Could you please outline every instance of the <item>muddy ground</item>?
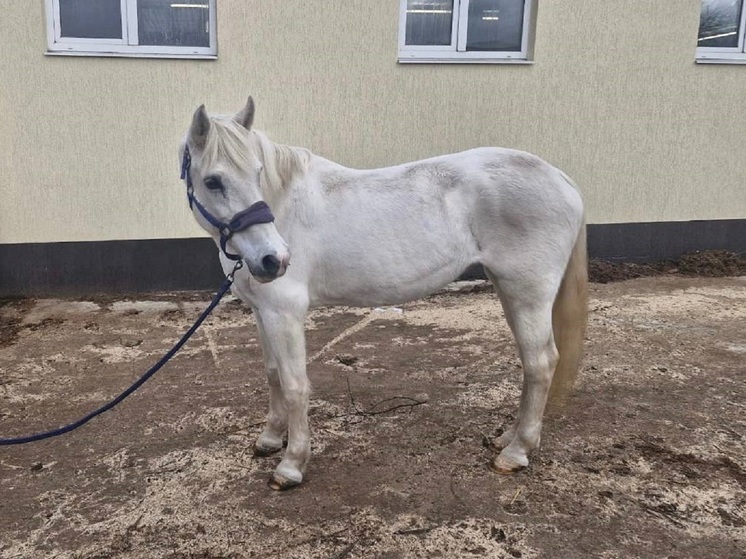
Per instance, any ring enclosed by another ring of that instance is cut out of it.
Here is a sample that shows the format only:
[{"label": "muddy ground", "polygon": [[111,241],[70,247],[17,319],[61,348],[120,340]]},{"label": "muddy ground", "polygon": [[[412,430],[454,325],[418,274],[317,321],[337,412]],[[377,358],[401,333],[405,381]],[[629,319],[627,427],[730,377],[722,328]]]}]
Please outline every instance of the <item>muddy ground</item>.
[{"label": "muddy ground", "polygon": [[[314,386],[311,407],[313,456],[304,486],[284,493],[271,492],[266,482],[279,457],[253,458],[250,447],[261,426],[268,400],[253,319],[236,301],[225,302],[172,363],[123,404],[74,433],[21,447],[0,447],[0,558],[165,558],[169,559],[268,558],[616,558],[744,558],[746,535],[746,278],[689,278],[666,276],[592,286],[586,360],[568,407],[548,413],[542,444],[527,470],[507,478],[488,470],[490,452],[482,443],[513,418],[521,381],[520,366],[497,300],[487,289],[470,284],[397,309],[319,309],[308,319],[309,374]],[[7,301],[0,309],[0,438],[36,431],[75,419],[119,392],[166,351],[207,303],[207,294],[165,294],[136,299]]]}]

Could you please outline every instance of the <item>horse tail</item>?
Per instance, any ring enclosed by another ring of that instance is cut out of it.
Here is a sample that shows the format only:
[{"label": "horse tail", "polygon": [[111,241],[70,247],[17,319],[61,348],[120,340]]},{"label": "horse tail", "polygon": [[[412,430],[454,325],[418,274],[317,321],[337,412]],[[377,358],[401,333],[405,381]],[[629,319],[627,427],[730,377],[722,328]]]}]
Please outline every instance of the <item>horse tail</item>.
[{"label": "horse tail", "polygon": [[555,343],[559,356],[555,370],[549,396],[550,400],[553,404],[561,404],[572,388],[578,372],[583,352],[583,344],[587,321],[588,287],[587,248],[585,219],[583,221],[563,277],[558,294],[553,304],[552,323]]}]

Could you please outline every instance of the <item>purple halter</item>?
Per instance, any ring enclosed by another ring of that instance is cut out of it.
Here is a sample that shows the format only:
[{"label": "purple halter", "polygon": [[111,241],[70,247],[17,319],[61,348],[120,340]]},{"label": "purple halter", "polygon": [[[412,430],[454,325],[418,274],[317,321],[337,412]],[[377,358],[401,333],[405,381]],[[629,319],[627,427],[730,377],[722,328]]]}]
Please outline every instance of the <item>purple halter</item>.
[{"label": "purple halter", "polygon": [[186,181],[190,209],[196,206],[198,210],[209,223],[218,229],[220,236],[220,246],[226,257],[235,261],[240,261],[241,257],[228,252],[226,244],[233,234],[258,224],[270,223],[274,221],[274,217],[268,205],[263,201],[259,201],[253,204],[246,209],[234,215],[230,222],[226,223],[221,221],[215,217],[196,199],[190,174],[191,160],[189,149],[185,145],[181,171],[181,179]]}]

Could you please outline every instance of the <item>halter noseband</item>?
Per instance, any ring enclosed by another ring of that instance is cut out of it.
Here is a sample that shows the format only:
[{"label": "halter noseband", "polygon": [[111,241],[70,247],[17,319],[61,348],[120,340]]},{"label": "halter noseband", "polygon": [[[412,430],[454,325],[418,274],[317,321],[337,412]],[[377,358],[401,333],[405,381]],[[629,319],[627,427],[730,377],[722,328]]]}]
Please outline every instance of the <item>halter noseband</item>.
[{"label": "halter noseband", "polygon": [[274,217],[268,205],[263,201],[256,202],[243,211],[236,213],[228,223],[221,221],[211,214],[196,198],[190,174],[191,158],[188,148],[185,144],[181,172],[181,179],[186,181],[190,210],[195,206],[205,219],[219,231],[221,248],[226,257],[234,261],[240,261],[241,257],[228,252],[226,244],[233,234],[255,225],[274,222]]}]

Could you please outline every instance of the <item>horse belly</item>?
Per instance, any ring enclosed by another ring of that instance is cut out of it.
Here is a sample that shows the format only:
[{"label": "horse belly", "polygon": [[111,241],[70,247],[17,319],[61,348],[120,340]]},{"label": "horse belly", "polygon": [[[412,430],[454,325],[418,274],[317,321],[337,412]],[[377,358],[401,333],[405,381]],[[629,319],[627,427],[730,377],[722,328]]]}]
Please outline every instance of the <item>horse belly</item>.
[{"label": "horse belly", "polygon": [[337,239],[336,246],[332,247],[328,244],[323,256],[319,261],[317,273],[309,286],[314,304],[340,304],[354,306],[375,306],[401,303],[423,297],[453,281],[476,259],[476,248],[470,235],[447,220],[439,219],[438,212],[433,215],[424,212],[406,221],[384,224],[359,223]]}]

